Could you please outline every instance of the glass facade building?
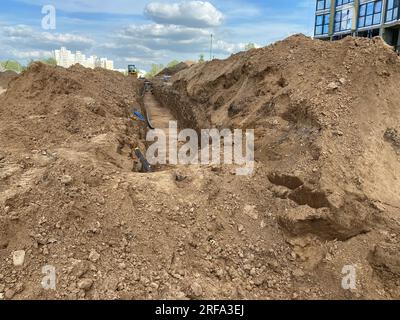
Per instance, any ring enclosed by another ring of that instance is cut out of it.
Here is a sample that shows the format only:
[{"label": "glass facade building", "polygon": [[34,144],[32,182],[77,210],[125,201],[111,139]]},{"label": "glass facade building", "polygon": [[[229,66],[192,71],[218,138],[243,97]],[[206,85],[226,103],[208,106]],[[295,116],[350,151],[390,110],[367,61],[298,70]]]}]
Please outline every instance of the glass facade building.
[{"label": "glass facade building", "polygon": [[400,28],[400,0],[316,0],[316,10],[314,36],[320,39],[329,39],[333,40],[342,38],[348,35],[368,37],[381,36],[391,45],[400,46],[399,30]]}]

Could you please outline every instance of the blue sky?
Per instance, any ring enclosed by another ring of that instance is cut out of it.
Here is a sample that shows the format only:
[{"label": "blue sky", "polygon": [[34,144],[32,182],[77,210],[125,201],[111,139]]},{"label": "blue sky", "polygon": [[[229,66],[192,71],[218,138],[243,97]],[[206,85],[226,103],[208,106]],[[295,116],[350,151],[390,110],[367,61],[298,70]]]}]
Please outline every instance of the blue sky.
[{"label": "blue sky", "polygon": [[[79,50],[88,55],[104,56],[114,60],[117,67],[124,68],[131,63],[136,64],[141,69],[147,70],[152,63],[167,63],[172,60],[197,60],[201,53],[209,58],[209,41],[211,33],[215,36],[214,53],[215,58],[224,58],[243,49],[246,43],[253,42],[261,47],[295,33],[312,34],[314,20],[315,0],[210,0],[206,1],[190,0],[61,0],[2,0],[2,9],[0,13],[0,60],[15,59],[25,63],[32,59],[39,59],[49,56],[52,50],[65,46],[72,51]],[[56,10],[56,30],[46,30],[42,29],[42,9],[43,5],[53,5]]]}]

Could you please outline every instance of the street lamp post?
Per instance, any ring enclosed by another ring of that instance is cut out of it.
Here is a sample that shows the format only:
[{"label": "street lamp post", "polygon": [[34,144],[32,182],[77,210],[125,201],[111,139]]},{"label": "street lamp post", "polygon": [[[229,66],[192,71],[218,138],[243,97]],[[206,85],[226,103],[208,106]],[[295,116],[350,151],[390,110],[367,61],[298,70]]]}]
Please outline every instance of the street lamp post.
[{"label": "street lamp post", "polygon": [[210,62],[213,58],[213,34],[211,34],[211,38],[210,49]]}]

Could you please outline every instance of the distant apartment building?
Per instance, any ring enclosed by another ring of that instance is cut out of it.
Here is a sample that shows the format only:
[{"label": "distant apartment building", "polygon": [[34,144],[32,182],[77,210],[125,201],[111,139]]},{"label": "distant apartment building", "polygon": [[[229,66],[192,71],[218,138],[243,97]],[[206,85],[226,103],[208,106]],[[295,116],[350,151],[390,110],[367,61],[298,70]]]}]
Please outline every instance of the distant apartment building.
[{"label": "distant apartment building", "polygon": [[57,65],[67,68],[73,65],[75,61],[75,58],[71,51],[66,49],[67,48],[63,47],[59,50],[55,50],[54,53],[54,57],[57,63]]},{"label": "distant apartment building", "polygon": [[60,50],[54,50],[53,54],[58,66],[62,67],[67,68],[75,64],[79,64],[87,68],[93,69],[98,67],[110,70],[114,70],[114,62],[106,58],[99,58],[93,55],[87,58],[86,55],[79,51],[76,51],[76,53],[72,53],[71,51],[66,49],[66,48],[62,46]]},{"label": "distant apartment building", "polygon": [[86,55],[81,53],[82,52],[78,51],[75,53],[74,62],[76,63],[86,67],[87,66],[87,62]]},{"label": "distant apartment building", "polygon": [[105,69],[114,70],[114,62],[111,60],[109,60],[105,58],[102,58],[99,60],[98,67],[100,67]]},{"label": "distant apartment building", "polygon": [[349,35],[365,37],[371,37],[380,35],[390,45],[400,48],[400,39],[399,35],[400,21],[399,8],[400,0],[316,0],[316,13],[314,34],[315,38],[324,39],[337,40]]}]

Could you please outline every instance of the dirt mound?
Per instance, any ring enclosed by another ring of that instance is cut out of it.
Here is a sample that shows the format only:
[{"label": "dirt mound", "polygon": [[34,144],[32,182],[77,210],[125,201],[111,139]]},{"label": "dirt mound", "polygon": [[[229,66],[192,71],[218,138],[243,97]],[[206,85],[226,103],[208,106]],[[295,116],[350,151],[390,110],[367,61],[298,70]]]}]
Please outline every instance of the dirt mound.
[{"label": "dirt mound", "polygon": [[181,62],[174,66],[163,69],[158,75],[159,76],[164,76],[164,75],[168,76],[172,76],[179,72],[188,68],[194,64],[196,63],[189,61],[185,61],[187,62]]},{"label": "dirt mound", "polygon": [[6,146],[22,145],[26,148],[33,149],[60,146],[67,143],[86,141],[96,136],[113,132],[120,132],[121,119],[126,119],[131,109],[138,106],[136,89],[137,81],[118,73],[99,69],[93,70],[84,68],[78,65],[66,69],[47,66],[41,63],[36,63],[20,75],[9,89],[0,104],[0,116],[8,121],[0,128]]},{"label": "dirt mound", "polygon": [[3,72],[0,72],[0,87],[6,89],[9,83],[18,76],[18,74],[12,71],[7,71]]},{"label": "dirt mound", "polygon": [[[291,188],[289,178],[269,179],[272,183],[292,189],[290,197],[302,205],[307,204],[315,208],[330,207],[342,210],[347,196],[363,202],[366,198],[400,208],[400,197],[396,191],[400,186],[393,172],[400,170],[395,132],[400,115],[397,105],[400,95],[395,88],[399,80],[400,63],[396,53],[385,45],[379,37],[373,40],[347,38],[342,41],[330,43],[312,40],[300,34],[265,48],[238,54],[224,61],[217,60],[204,64],[199,64],[176,75],[172,87],[160,87],[158,92],[164,101],[174,109],[177,116],[194,121],[197,128],[206,128],[210,126],[222,127],[256,128],[257,136],[256,146],[257,159],[279,173],[305,182],[296,188]],[[315,203],[316,195],[311,194],[312,190],[319,190],[324,201]],[[383,166],[379,154],[390,162],[390,169]],[[365,65],[368,61],[374,61],[369,65]],[[371,211],[365,208],[364,214]]]},{"label": "dirt mound", "polygon": [[[48,258],[58,269],[60,277],[62,268],[74,265],[77,252],[70,255],[68,247],[78,245],[85,251],[82,244],[103,228],[98,221],[105,215],[108,197],[115,186],[115,175],[127,176],[135,171],[136,165],[131,155],[135,146],[143,147],[140,140],[144,126],[130,122],[129,115],[133,109],[140,110],[139,95],[141,84],[135,79],[118,73],[100,69],[92,70],[77,66],[66,69],[36,63],[19,76],[0,99],[0,203],[0,299],[10,299],[21,294],[25,297],[45,297],[44,293],[36,280]],[[22,252],[23,266],[17,271],[13,251]],[[59,289],[63,296],[80,291],[78,287],[72,291]],[[60,279],[60,285],[70,281]]]},{"label": "dirt mound", "polygon": [[[349,37],[341,41],[329,42],[313,40],[302,35],[296,35],[267,47],[237,54],[226,60],[216,60],[203,64],[198,64],[175,75],[171,86],[160,83],[155,84],[155,92],[161,102],[170,107],[183,126],[198,129],[213,127],[222,128],[254,128],[256,133],[256,159],[260,165],[257,175],[264,171],[268,178],[266,184],[277,198],[289,201],[291,208],[280,214],[278,220],[283,230],[293,237],[315,236],[322,240],[331,241],[335,239],[344,241],[368,233],[372,243],[381,237],[375,233],[383,227],[397,234],[399,218],[396,213],[400,207],[399,182],[396,175],[400,168],[397,133],[399,129],[400,111],[398,107],[400,94],[397,88],[400,81],[400,61],[398,55],[379,38],[369,39]],[[364,251],[366,265],[370,248]]]}]

